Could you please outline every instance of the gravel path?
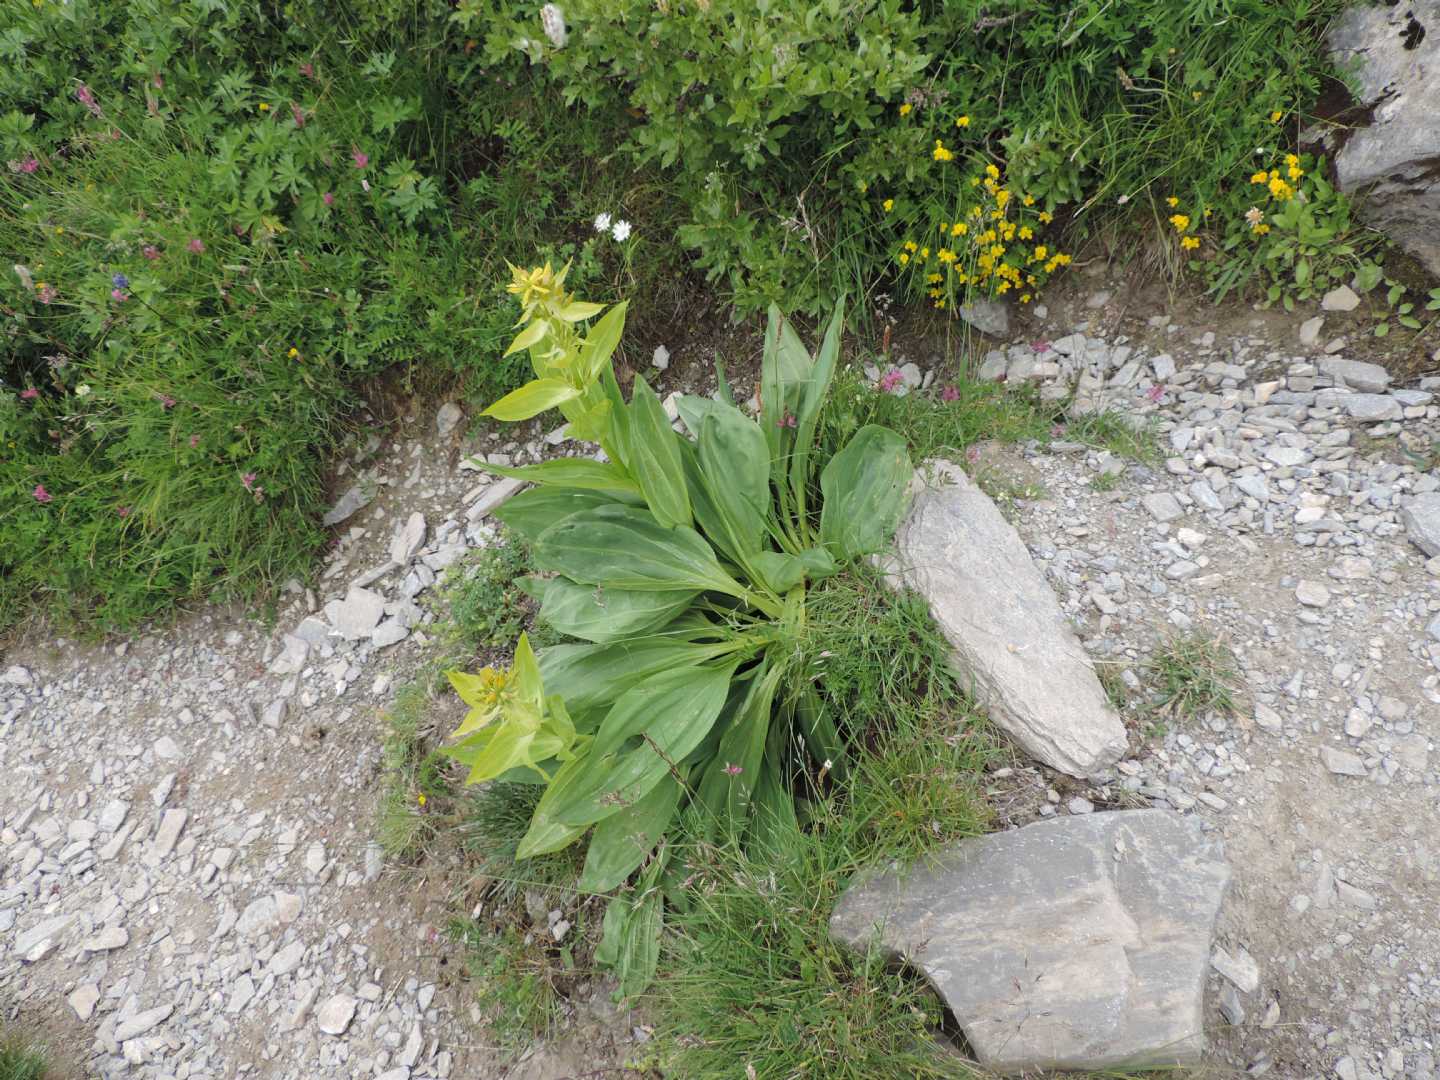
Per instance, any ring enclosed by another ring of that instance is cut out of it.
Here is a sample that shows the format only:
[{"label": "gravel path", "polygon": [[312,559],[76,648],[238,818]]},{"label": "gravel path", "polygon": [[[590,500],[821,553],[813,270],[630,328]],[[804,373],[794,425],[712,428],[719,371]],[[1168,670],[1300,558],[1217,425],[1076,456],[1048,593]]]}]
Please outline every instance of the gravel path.
[{"label": "gravel path", "polygon": [[[1015,494],[1014,520],[1096,657],[1134,684],[1157,640],[1186,631],[1225,638],[1240,660],[1240,714],[1171,721],[1163,732],[1135,733],[1134,751],[1107,784],[1053,793],[1044,814],[1157,804],[1195,813],[1223,835],[1236,878],[1223,915],[1212,1008],[1216,1061],[1279,1077],[1432,1078],[1440,1016],[1440,566],[1415,541],[1440,547],[1439,479],[1399,452],[1440,437],[1430,385],[1393,392],[1384,374],[1246,335],[1219,340],[1155,320],[1135,342],[1061,334],[1044,348],[1019,344],[988,358],[985,372],[1041,382],[1047,394],[1078,383],[1083,407],[1113,406],[1152,417],[1169,460],[1151,469],[1076,446],[985,451],[972,467]],[[427,651],[425,594],[443,569],[490,535],[483,518],[505,488],[445,463],[458,416],[442,410],[438,435],[353,466],[353,513],[313,595],[296,590],[272,633],[215,607],[137,641],[95,648],[51,639],[12,648],[0,680],[0,999],[54,1038],[75,1075],[143,1077],[381,1077],[386,1080],[503,1074],[482,1044],[450,951],[436,935],[450,898],[386,869],[372,840],[383,708]],[[573,1056],[546,1051],[517,1065],[512,1076],[564,1076],[599,1058],[594,1041],[578,1040]],[[492,448],[509,462],[538,455],[540,442]]]}]

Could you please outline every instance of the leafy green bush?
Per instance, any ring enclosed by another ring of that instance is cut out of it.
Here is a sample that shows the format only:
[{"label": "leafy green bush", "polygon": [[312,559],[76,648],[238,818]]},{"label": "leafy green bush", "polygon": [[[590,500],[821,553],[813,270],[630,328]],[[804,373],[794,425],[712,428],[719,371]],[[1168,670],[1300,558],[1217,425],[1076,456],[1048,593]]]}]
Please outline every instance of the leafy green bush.
[{"label": "leafy green bush", "polygon": [[[1091,0],[1077,5],[979,0],[915,4],[892,0],[755,7],[740,0],[653,4],[648,0],[575,0],[562,6],[565,31],[549,38],[533,8],[504,0],[459,0],[454,19],[469,32],[478,32],[476,70],[511,69],[526,61],[543,66],[566,101],[625,131],[624,150],[669,172],[691,218],[678,235],[713,280],[723,281],[745,310],[776,300],[815,313],[842,289],[873,288],[913,242],[939,250],[938,223],[964,220],[968,179],[987,165],[1003,166],[1007,188],[1082,233],[1094,224],[1148,209],[1168,193],[1209,206],[1227,181],[1313,101],[1325,72],[1322,29],[1339,0],[1192,0],[1159,6],[1138,0]],[[912,258],[900,278],[911,296],[924,299],[938,284],[949,303],[951,267],[918,270]]]},{"label": "leafy green bush", "polygon": [[501,420],[525,420],[555,406],[565,414],[571,436],[600,444],[605,460],[563,459],[498,472],[538,485],[508,501],[496,514],[530,545],[536,567],[550,575],[529,580],[544,622],[585,644],[555,646],[537,657],[522,634],[511,670],[450,675],[470,709],[448,752],[470,768],[468,782],[526,778],[546,785],[517,858],[560,851],[593,829],[580,889],[607,893],[644,865],[640,898],[618,895],[608,910],[598,960],[618,969],[625,993],[641,990],[653,974],[661,902],[655,886],[668,865],[664,838],[682,811],[707,835],[760,848],[781,849],[798,828],[791,787],[846,771],[840,729],[814,688],[818,662],[805,647],[807,584],[833,577],[848,561],[883,548],[900,520],[911,470],[903,439],[883,426],[863,426],[826,462],[812,455],[821,410],[838,362],[842,312],[837,309],[813,361],[788,322],[772,309],[762,365],[760,417],[752,421],[722,393],[721,400],[684,395],[675,404],[694,441],[677,434],[654,391],[638,376],[630,402],[624,402],[610,366],[626,318],[624,304],[614,306],[582,337],[575,324],[601,315],[601,305],[576,301],[549,265],[514,275],[524,326],[508,351],[528,350],[536,377],[486,410]]}]

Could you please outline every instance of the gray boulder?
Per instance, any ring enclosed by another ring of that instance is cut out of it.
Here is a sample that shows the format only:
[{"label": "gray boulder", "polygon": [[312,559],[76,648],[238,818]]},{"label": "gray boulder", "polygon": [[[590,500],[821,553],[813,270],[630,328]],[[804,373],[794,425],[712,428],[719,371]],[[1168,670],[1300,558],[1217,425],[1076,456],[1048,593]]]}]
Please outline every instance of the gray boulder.
[{"label": "gray boulder", "polygon": [[851,884],[830,919],[831,935],[857,952],[878,945],[891,959],[903,959],[925,974],[955,1016],[982,1067],[1004,1074],[1037,1069],[1094,1069],[1194,1064],[1204,1051],[1204,987],[1216,915],[1230,876],[1229,867],[1203,839],[1197,819],[1162,810],[1136,810],[1059,818],[1008,832],[966,839],[905,872],[893,867]]},{"label": "gray boulder", "polygon": [[1353,71],[1360,104],[1370,110],[1370,124],[1353,130],[1334,158],[1339,186],[1346,192],[1364,194],[1360,214],[1425,264],[1434,274],[1440,271],[1440,131],[1440,0],[1420,0],[1398,5],[1358,5],[1345,12],[1330,31],[1329,46],[1338,67]]},{"label": "gray boulder", "polygon": [[977,298],[960,306],[958,311],[963,320],[990,337],[1003,338],[1009,334],[1009,320],[1008,307],[1000,300]]},{"label": "gray boulder", "polygon": [[1440,493],[1431,492],[1417,496],[1401,509],[1400,517],[1409,537],[1427,556],[1434,557],[1440,556]]},{"label": "gray boulder", "polygon": [[935,620],[953,647],[957,668],[994,723],[1038,761],[1074,777],[1088,777],[1115,763],[1126,749],[1126,732],[1056,599],[1013,526],[1006,521],[989,497],[959,468],[947,462],[931,462],[916,477],[933,477],[934,482],[920,489],[896,536],[898,572],[903,581],[926,599]]}]

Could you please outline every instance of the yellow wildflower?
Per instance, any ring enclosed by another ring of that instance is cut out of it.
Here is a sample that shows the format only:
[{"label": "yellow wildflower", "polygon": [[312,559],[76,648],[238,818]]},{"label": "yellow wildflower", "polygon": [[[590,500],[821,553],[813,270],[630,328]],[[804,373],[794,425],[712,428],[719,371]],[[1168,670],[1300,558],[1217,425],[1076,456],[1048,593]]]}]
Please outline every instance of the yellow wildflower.
[{"label": "yellow wildflower", "polygon": [[950,232],[952,236],[962,236],[967,234],[968,230],[968,225],[963,222],[956,222],[951,227]]},{"label": "yellow wildflower", "polygon": [[934,284],[940,282],[942,279],[942,275],[938,273],[932,273],[927,278],[927,283]]},{"label": "yellow wildflower", "polygon": [[1038,216],[1039,220],[1044,224],[1049,224],[1053,219],[1053,215],[1047,211],[1042,211]]},{"label": "yellow wildflower", "polygon": [[1036,201],[1032,195],[1027,194],[1023,196],[1022,203],[1025,207],[1032,207]]},{"label": "yellow wildflower", "polygon": [[919,246],[912,240],[907,240],[904,244],[905,249],[910,252],[916,252]]},{"label": "yellow wildflower", "polygon": [[1274,110],[1270,115],[1270,123],[1277,123],[1282,119],[1283,115],[1281,110]]},{"label": "yellow wildflower", "polygon": [[930,249],[927,247],[922,247],[919,252],[919,255],[923,258],[929,259],[930,254]]},{"label": "yellow wildflower", "polygon": [[997,166],[992,163],[987,165],[985,169],[986,174],[992,179],[998,180],[1000,176],[1000,173]]},{"label": "yellow wildflower", "polygon": [[1181,239],[1181,247],[1185,249],[1194,249],[1200,247],[1200,242],[1198,238],[1193,236],[1186,236]]},{"label": "yellow wildflower", "polygon": [[1035,260],[1043,260],[1047,257],[1048,249],[1045,245],[1039,245],[1035,247],[1033,256]]},{"label": "yellow wildflower", "polygon": [[941,263],[945,264],[954,263],[957,257],[954,252],[946,248],[940,248],[937,253],[937,258]]},{"label": "yellow wildflower", "polygon": [[894,201],[892,198],[888,198],[882,202],[882,209],[887,213],[892,211],[894,206]]},{"label": "yellow wildflower", "polygon": [[953,152],[947,149],[941,140],[936,139],[934,148],[932,152],[932,156],[935,161],[944,162],[952,160],[954,156]]},{"label": "yellow wildflower", "polygon": [[1033,232],[1029,226],[1022,226],[1018,232],[1019,238],[1023,240],[1028,240],[1033,238]]},{"label": "yellow wildflower", "polygon": [[1171,216],[1168,220],[1178,232],[1183,232],[1189,227],[1191,219],[1187,215],[1181,214],[1176,214]]},{"label": "yellow wildflower", "polygon": [[270,107],[268,103],[262,102],[258,105],[258,110],[262,113],[269,111]]},{"label": "yellow wildflower", "polygon": [[1021,295],[1019,299],[1021,303],[1029,303],[1032,298],[1031,294],[1027,293]]},{"label": "yellow wildflower", "polygon": [[424,793],[420,793],[417,797],[417,801],[419,806],[424,807],[427,802],[427,797]]},{"label": "yellow wildflower", "polygon": [[902,266],[907,265],[910,260],[910,255],[903,252],[898,256],[899,262]]},{"label": "yellow wildflower", "polygon": [[1260,223],[1252,226],[1252,232],[1256,235],[1264,235],[1271,231],[1271,226],[1264,223]]},{"label": "yellow wildflower", "polygon": [[299,357],[299,352],[298,348],[292,346],[287,352],[287,356],[292,359]]},{"label": "yellow wildflower", "polygon": [[971,120],[967,114],[956,118],[956,126],[960,128],[965,128],[970,126]]},{"label": "yellow wildflower", "polygon": [[900,105],[899,108],[899,115],[906,116],[910,114],[913,108],[912,104],[907,102]]}]

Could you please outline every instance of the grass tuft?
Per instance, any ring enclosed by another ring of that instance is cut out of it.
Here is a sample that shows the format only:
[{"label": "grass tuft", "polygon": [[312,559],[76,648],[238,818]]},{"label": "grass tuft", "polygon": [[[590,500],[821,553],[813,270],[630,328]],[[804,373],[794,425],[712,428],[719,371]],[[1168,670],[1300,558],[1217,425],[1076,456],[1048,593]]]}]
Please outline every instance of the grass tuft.
[{"label": "grass tuft", "polygon": [[0,1080],[44,1080],[49,1074],[49,1063],[45,1053],[28,1039],[10,1030],[0,1030]]},{"label": "grass tuft", "polygon": [[1190,719],[1212,711],[1228,715],[1235,713],[1234,688],[1238,679],[1233,653],[1222,641],[1197,635],[1173,636],[1159,646],[1146,663],[1145,669],[1157,691],[1151,707],[1157,717],[1174,716]]}]

